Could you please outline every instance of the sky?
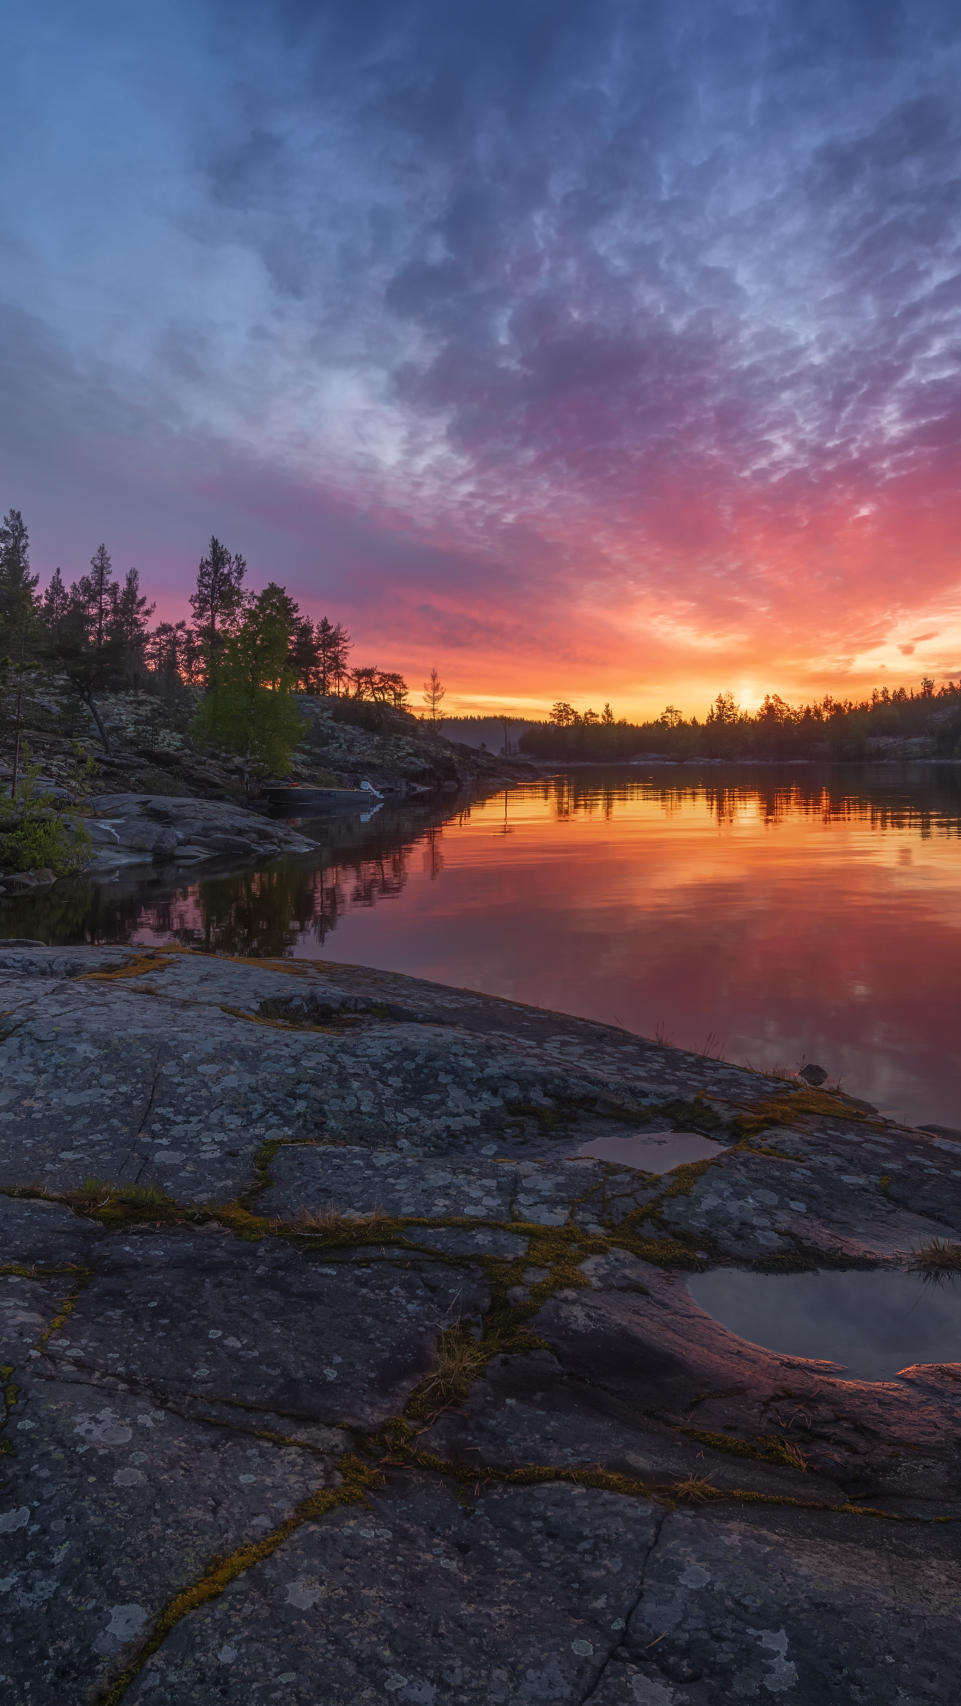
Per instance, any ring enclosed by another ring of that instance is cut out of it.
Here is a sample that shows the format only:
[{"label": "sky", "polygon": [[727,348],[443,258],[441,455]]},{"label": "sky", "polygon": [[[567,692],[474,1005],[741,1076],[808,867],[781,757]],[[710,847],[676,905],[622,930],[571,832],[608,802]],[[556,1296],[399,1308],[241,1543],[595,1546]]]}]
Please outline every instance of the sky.
[{"label": "sky", "polygon": [[6,2],[0,137],[0,507],[23,511],[38,572],[76,578],[103,539],[119,572],[135,564],[163,616],[181,616],[211,532],[247,558],[250,585],[282,580],[310,613],[344,621],[355,638],[354,661],[403,670],[416,694],[432,665],[448,685],[448,709],[544,711],[558,697],[627,715],[657,714],[668,702],[699,715],[721,689],[751,707],[770,689],[791,700],[961,675],[961,102],[961,12],[952,0],[195,0],[98,0]]}]

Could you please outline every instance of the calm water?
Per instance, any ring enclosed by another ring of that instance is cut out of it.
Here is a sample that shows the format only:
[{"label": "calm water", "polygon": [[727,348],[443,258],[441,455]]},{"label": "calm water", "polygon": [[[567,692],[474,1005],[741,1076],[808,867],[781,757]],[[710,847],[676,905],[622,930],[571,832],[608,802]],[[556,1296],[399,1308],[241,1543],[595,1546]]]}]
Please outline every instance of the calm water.
[{"label": "calm water", "polygon": [[316,854],[287,859],[259,872],[200,876],[167,867],[33,899],[0,903],[0,933],[60,942],[180,940],[227,951],[314,957],[402,971],[602,1020],[762,1067],[819,1062],[848,1089],[903,1119],[961,1126],[961,771],[933,766],[825,770],[683,767],[578,770],[462,807],[384,809],[370,820],[302,824],[320,843]]},{"label": "calm water", "polygon": [[961,1358],[961,1286],[950,1277],[940,1286],[911,1273],[879,1271],[777,1275],[721,1270],[693,1276],[686,1282],[696,1304],[738,1336],[776,1352],[800,1358],[831,1361],[843,1366],[843,1378],[871,1381],[892,1380],[900,1370],[915,1363],[956,1362]]}]

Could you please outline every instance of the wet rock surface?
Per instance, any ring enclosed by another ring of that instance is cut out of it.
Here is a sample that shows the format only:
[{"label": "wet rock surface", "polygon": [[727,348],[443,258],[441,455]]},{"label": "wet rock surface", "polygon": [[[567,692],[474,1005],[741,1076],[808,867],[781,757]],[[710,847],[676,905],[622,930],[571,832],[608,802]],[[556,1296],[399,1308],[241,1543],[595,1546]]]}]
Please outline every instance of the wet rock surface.
[{"label": "wet rock surface", "polygon": [[[772,1351],[731,1334],[694,1304],[684,1274],[723,1264],[773,1270],[902,1265],[929,1240],[953,1241],[961,1215],[961,1141],[897,1127],[850,1098],[768,1078],[575,1019],[363,968],[112,949],[0,947],[0,1352],[6,1401],[0,1443],[0,1675],[12,1706],[64,1702],[426,1702],[556,1701],[684,1706],[746,1701],[944,1703],[957,1699],[961,1363],[911,1365],[886,1382],[851,1381],[837,1365]],[[674,1128],[714,1140],[708,1159],[658,1175],[575,1155],[589,1139]]]}]

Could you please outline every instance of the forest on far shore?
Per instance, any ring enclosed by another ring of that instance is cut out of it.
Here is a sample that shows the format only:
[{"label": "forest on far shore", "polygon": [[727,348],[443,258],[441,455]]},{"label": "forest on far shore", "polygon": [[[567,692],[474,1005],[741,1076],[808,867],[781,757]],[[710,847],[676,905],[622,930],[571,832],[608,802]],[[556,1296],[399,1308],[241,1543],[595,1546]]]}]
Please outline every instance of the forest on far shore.
[{"label": "forest on far shore", "polygon": [[638,724],[615,718],[608,705],[602,713],[579,713],[563,700],[554,705],[549,722],[525,729],[518,743],[520,752],[533,759],[562,763],[626,761],[637,757],[681,762],[692,759],[757,760],[825,759],[832,761],[862,760],[904,748],[903,742],[920,742],[918,756],[961,757],[961,682],[936,689],[932,678],[923,678],[919,690],[876,688],[869,699],[859,701],[827,697],[816,703],[792,706],[775,694],[768,694],[756,712],[742,710],[730,692],[718,694],[705,720],[687,719],[672,705],[658,718]]}]

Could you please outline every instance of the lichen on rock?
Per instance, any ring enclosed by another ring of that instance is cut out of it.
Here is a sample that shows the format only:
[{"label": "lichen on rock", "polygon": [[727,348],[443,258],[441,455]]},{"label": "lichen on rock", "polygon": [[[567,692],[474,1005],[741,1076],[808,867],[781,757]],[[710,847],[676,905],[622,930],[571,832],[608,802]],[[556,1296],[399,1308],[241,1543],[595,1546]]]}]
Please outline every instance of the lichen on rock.
[{"label": "lichen on rock", "polygon": [[[299,1706],[383,1699],[436,1704],[558,1700],[688,1706],[780,1697],[808,1706],[837,1701],[949,1701],[959,1669],[957,1436],[961,1365],[927,1364],[878,1385],[738,1339],[696,1307],[684,1275],[709,1268],[899,1267],[926,1241],[961,1233],[958,1152],[948,1137],[898,1128],[861,1106],[587,1022],[365,968],[233,959],[178,950],[0,946],[0,1438],[1,1670],[12,1699],[180,1706],[191,1699],[246,1703],[272,1692]],[[658,1175],[576,1153],[605,1134],[667,1130],[689,1121],[716,1145],[709,1158]]]}]

